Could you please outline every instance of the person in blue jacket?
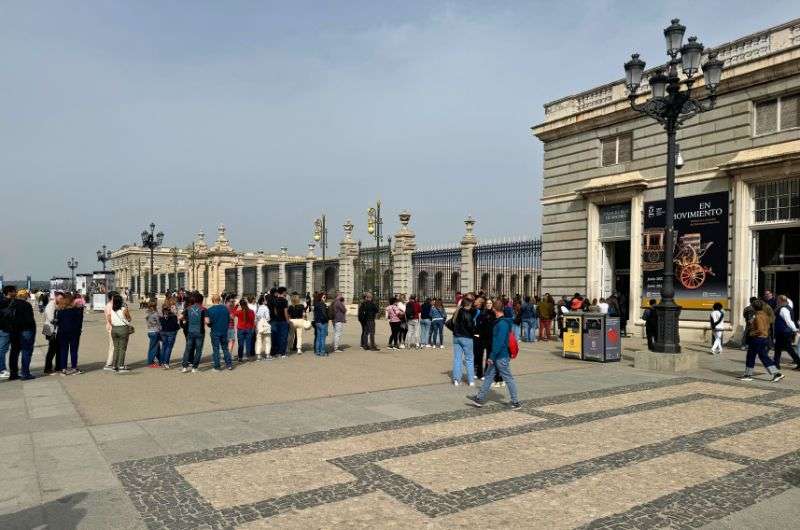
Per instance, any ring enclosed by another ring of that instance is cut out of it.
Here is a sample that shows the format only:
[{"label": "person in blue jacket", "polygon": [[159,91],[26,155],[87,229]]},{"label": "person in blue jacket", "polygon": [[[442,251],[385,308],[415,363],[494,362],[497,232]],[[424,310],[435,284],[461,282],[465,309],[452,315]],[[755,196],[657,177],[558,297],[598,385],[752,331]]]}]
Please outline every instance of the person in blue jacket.
[{"label": "person in blue jacket", "polygon": [[518,399],[516,385],[510,369],[509,334],[513,329],[513,311],[510,307],[504,309],[502,301],[496,300],[492,307],[497,317],[492,334],[492,347],[483,384],[477,395],[468,396],[474,406],[482,407],[489,391],[496,372],[499,372],[505,382],[509,392],[511,400],[511,409],[519,409],[521,405]]}]

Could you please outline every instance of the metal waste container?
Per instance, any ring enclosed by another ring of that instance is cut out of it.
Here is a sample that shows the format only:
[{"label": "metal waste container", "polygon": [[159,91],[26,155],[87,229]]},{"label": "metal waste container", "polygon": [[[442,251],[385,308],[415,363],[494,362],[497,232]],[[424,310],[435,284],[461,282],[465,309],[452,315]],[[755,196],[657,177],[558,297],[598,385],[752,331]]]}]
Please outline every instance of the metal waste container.
[{"label": "metal waste container", "polygon": [[601,362],[619,361],[621,357],[620,317],[610,317],[605,314],[597,313],[585,313],[583,317],[582,334],[582,347],[583,359]]},{"label": "metal waste container", "polygon": [[582,325],[583,313],[567,313],[564,317],[563,350],[563,356],[571,358],[582,359]]}]

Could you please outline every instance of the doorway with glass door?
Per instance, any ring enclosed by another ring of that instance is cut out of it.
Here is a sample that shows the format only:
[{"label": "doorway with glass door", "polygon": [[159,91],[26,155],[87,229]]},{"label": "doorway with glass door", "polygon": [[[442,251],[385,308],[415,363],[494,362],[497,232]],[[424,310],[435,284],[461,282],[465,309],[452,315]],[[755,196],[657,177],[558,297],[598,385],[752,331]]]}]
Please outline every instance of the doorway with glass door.
[{"label": "doorway with glass door", "polygon": [[620,323],[622,335],[626,334],[626,325],[629,318],[630,278],[630,254],[631,250],[630,233],[630,203],[619,204],[600,207],[600,271],[600,297],[605,298],[616,295],[620,310]]},{"label": "doorway with glass door", "polygon": [[758,230],[754,234],[754,247],[757,252],[756,257],[758,265],[758,296],[760,297],[769,289],[775,296],[785,295],[793,302],[794,308],[793,320],[798,320],[798,301],[800,301],[800,228],[785,228],[781,229]]}]

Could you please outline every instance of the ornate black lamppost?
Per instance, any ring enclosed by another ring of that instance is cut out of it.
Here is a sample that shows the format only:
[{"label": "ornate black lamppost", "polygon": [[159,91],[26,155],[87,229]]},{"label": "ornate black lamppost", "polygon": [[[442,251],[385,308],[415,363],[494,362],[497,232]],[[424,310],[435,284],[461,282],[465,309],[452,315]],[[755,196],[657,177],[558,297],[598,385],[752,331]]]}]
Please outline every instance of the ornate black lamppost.
[{"label": "ornate black lamppost", "polygon": [[381,216],[381,202],[379,199],[375,208],[370,207],[367,212],[367,232],[374,237],[376,242],[376,248],[374,258],[374,283],[376,287],[376,302],[381,300],[381,282],[380,259],[380,246],[383,239],[382,230],[383,220]]},{"label": "ornate black lamppost", "polygon": [[[691,92],[699,71],[704,46],[691,36],[685,45],[683,39],[686,28],[674,18],[664,32],[669,59],[664,70],[660,68],[653,71],[649,78],[651,98],[642,104],[636,104],[636,93],[641,84],[646,63],[636,53],[624,65],[630,104],[633,109],[654,119],[663,125],[667,133],[667,151],[665,215],[664,266],[660,301],[655,307],[657,318],[657,335],[654,347],[656,352],[680,353],[679,326],[679,317],[681,309],[674,301],[674,209],[675,171],[677,154],[676,131],[688,119],[698,114],[712,109],[715,104],[716,90],[720,81],[723,63],[714,52],[710,53],[702,68],[708,99],[704,100],[693,97]],[[678,72],[679,65],[683,76]]]},{"label": "ornate black lamppost", "polygon": [[68,259],[66,264],[71,271],[71,288],[74,292],[75,288],[75,270],[79,264],[79,263],[74,256]]},{"label": "ornate black lamppost", "polygon": [[111,259],[111,251],[106,249],[106,245],[102,245],[102,250],[97,250],[97,261],[100,261],[102,264],[102,269],[105,273],[106,269],[106,262]]},{"label": "ornate black lamppost", "polygon": [[[328,245],[327,240],[327,235],[326,216],[323,214],[321,218],[317,218],[314,222],[314,228],[313,237],[314,241],[320,245],[322,253],[322,261],[324,262],[326,258],[326,250]],[[325,266],[323,262],[322,271],[323,271],[322,278],[322,288],[323,292],[327,293],[327,289],[325,269]]]},{"label": "ornate black lamppost", "polygon": [[150,259],[149,290],[152,300],[156,299],[154,276],[154,250],[162,245],[164,236],[163,232],[154,233],[155,228],[155,224],[151,223],[149,227],[151,231],[143,230],[141,236],[143,247],[148,248],[150,252]]}]

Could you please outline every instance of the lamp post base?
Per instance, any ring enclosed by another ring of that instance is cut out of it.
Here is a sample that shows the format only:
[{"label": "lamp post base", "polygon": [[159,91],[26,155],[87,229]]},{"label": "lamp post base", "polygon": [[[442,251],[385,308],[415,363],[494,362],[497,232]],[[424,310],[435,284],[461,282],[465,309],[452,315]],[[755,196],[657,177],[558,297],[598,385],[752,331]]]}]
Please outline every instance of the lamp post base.
[{"label": "lamp post base", "polygon": [[661,353],[681,353],[679,333],[679,319],[681,307],[670,300],[666,301],[662,300],[654,308],[657,320],[657,330],[656,339],[653,346],[653,351]]}]

